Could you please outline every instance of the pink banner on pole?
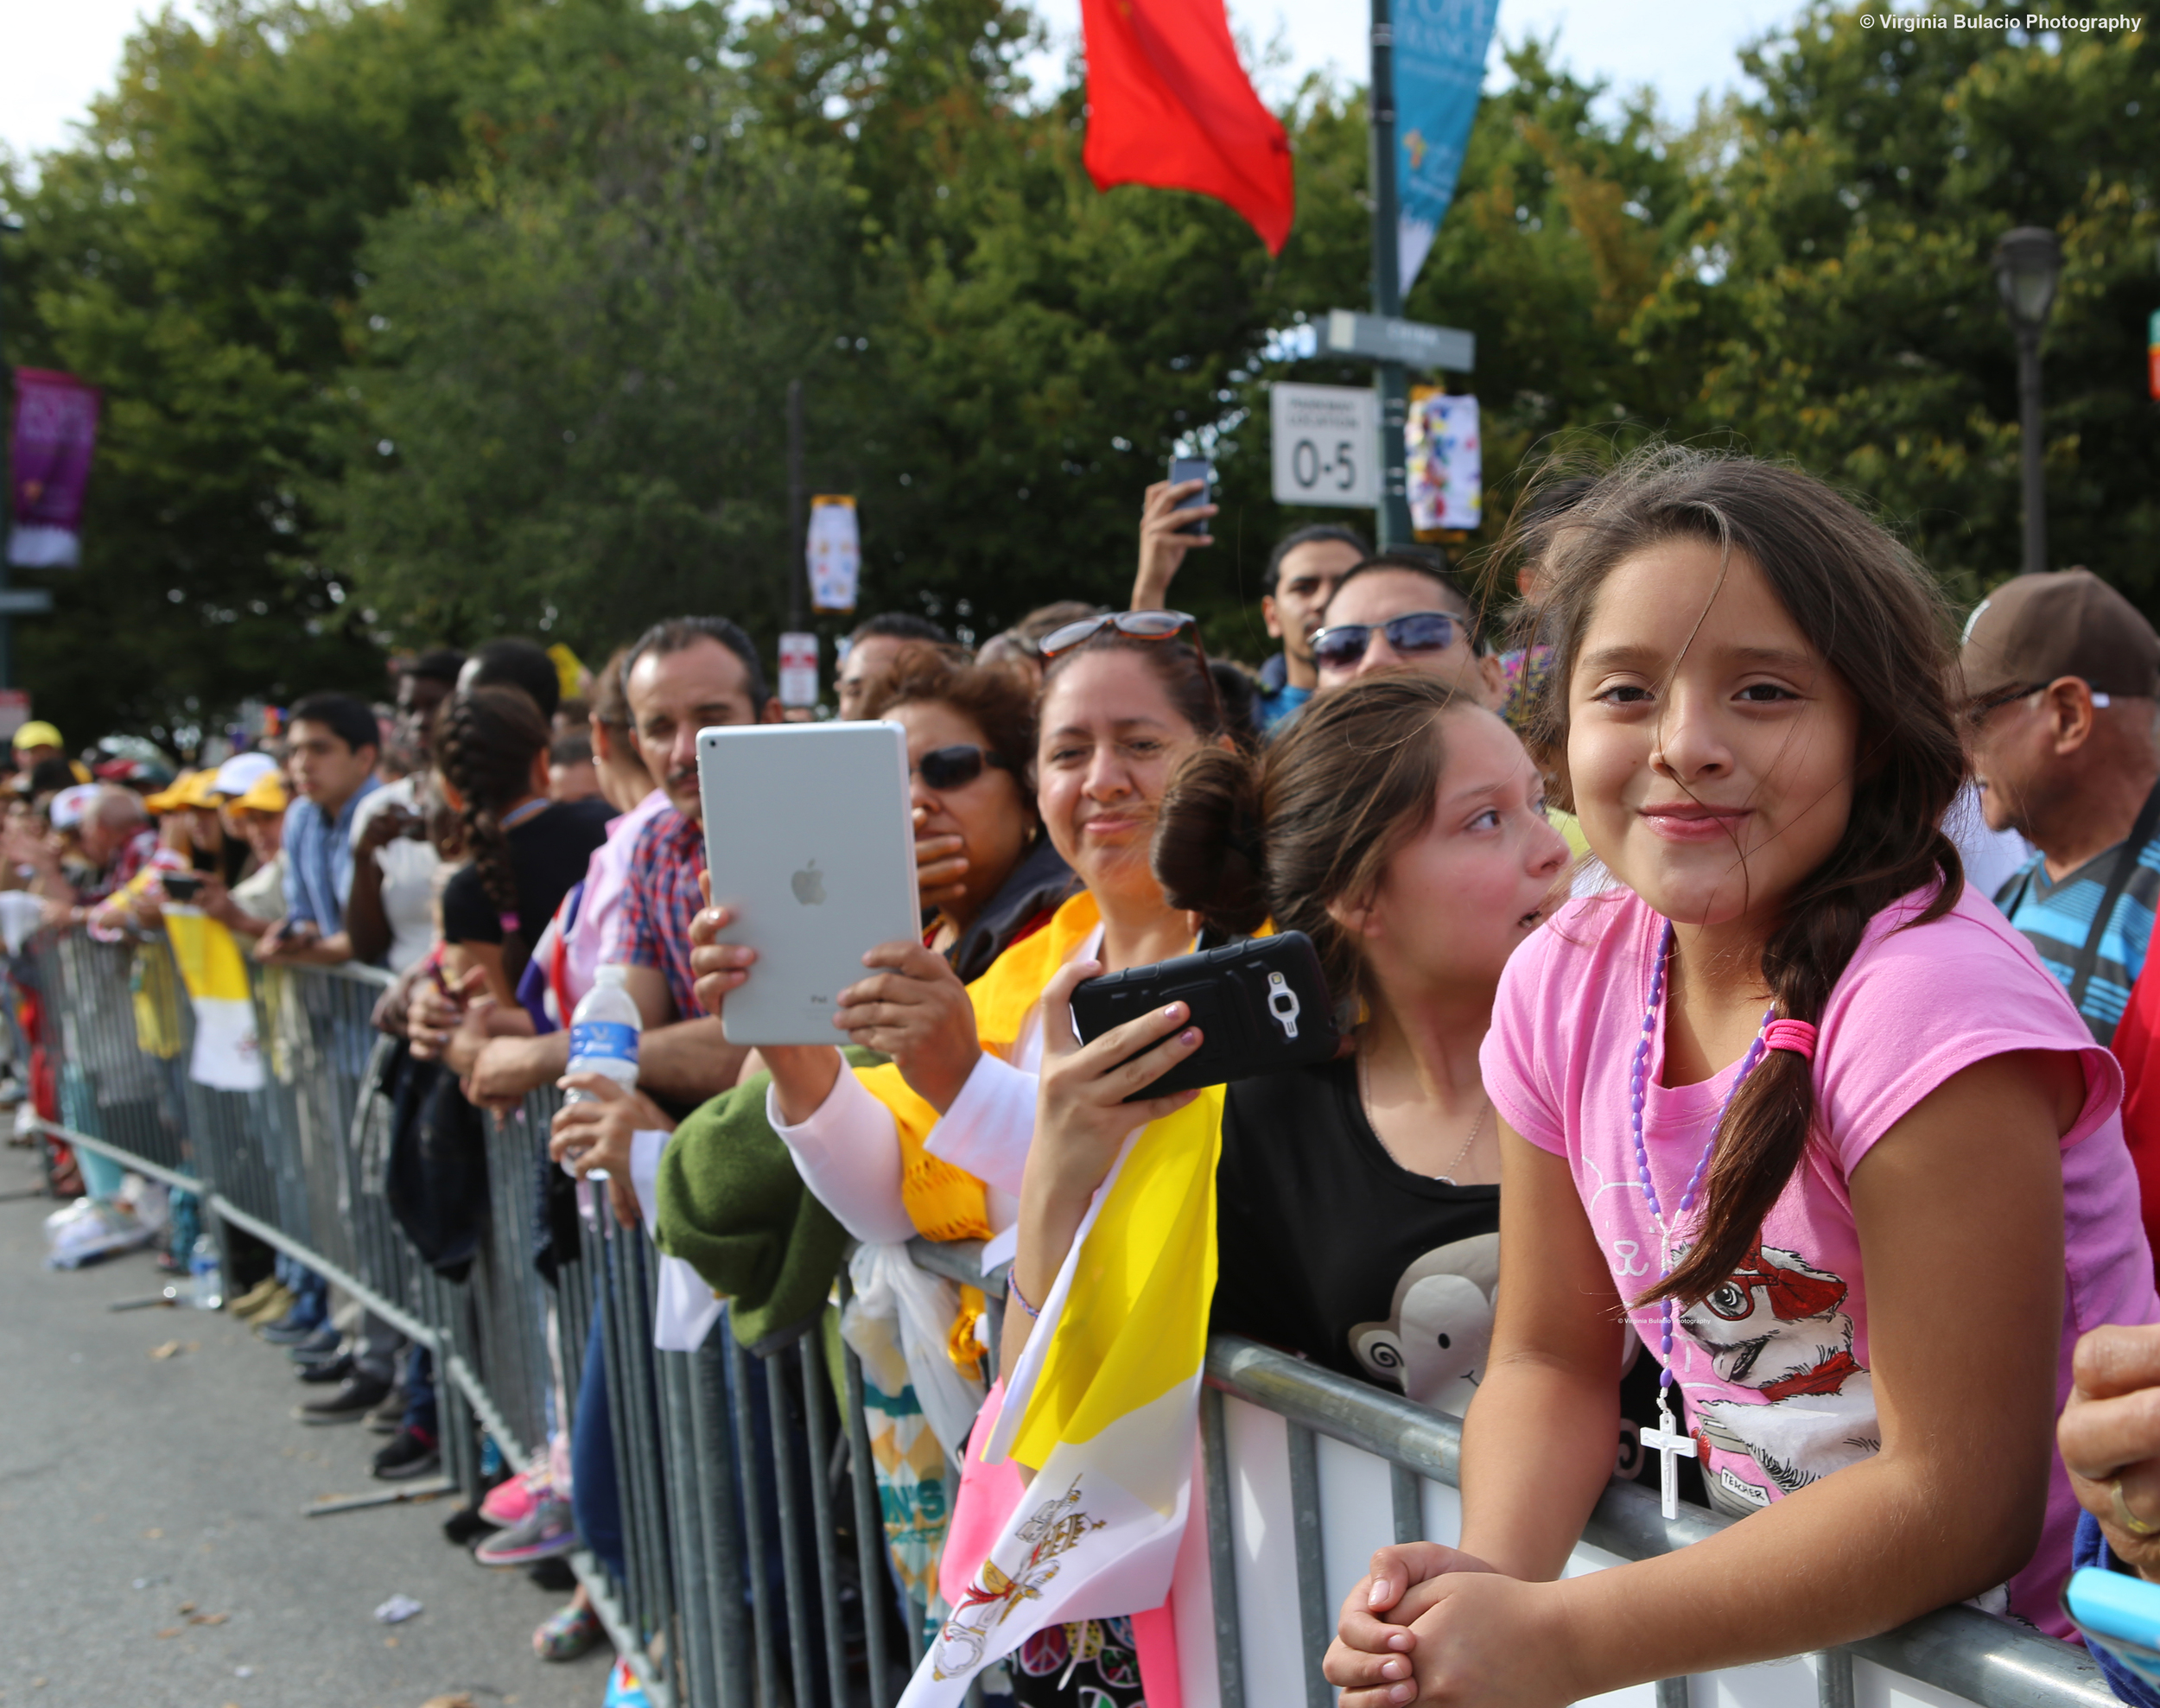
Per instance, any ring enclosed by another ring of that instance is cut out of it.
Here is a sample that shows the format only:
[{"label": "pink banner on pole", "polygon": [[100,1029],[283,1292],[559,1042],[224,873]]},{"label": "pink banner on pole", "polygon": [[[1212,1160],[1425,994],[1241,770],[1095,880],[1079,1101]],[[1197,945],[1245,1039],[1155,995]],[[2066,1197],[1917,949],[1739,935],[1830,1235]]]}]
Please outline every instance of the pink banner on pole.
[{"label": "pink banner on pole", "polygon": [[73,568],[79,562],[79,528],[99,414],[99,390],[64,372],[25,368],[16,370],[10,468],[11,473],[10,529],[7,554],[9,564],[30,568]]}]

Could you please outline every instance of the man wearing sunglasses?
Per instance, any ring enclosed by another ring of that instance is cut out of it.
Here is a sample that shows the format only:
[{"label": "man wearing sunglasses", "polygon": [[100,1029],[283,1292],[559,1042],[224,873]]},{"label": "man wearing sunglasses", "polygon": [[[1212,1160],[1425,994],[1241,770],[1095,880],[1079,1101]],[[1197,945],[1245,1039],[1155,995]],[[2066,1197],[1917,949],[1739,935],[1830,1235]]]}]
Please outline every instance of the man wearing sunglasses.
[{"label": "man wearing sunglasses", "polygon": [[1498,658],[1478,650],[1475,617],[1470,600],[1437,556],[1413,549],[1398,549],[1362,561],[1342,575],[1309,642],[1321,690],[1338,686],[1375,671],[1407,669],[1440,676],[1482,704],[1496,708],[1505,695],[1504,676]]},{"label": "man wearing sunglasses", "polygon": [[1979,605],[1967,625],[1960,660],[1966,697],[1966,739],[1988,828],[2021,831],[2040,851],[1998,892],[1995,900],[2067,988],[2097,1041],[2110,1044],[2145,958],[2160,892],[2160,749],[2153,727],[2160,705],[2160,635],[2124,597],[2086,569],[2016,577]]}]

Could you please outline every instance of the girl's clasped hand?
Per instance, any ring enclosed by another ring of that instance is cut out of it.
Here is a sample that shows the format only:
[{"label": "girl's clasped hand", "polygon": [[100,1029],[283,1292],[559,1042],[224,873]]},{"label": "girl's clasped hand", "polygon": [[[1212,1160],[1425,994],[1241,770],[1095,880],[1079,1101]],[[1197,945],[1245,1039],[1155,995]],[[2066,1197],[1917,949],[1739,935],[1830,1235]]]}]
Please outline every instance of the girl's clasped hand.
[{"label": "girl's clasped hand", "polygon": [[1570,1627],[1555,1584],[1528,1584],[1507,1577],[1476,1557],[1438,1544],[1421,1542],[1382,1548],[1344,1603],[1336,1641],[1323,1664],[1326,1678],[1341,1690],[1340,1708],[1403,1708],[1413,1702],[1501,1704],[1505,1708],[1554,1708],[1591,1692],[1572,1663]]}]

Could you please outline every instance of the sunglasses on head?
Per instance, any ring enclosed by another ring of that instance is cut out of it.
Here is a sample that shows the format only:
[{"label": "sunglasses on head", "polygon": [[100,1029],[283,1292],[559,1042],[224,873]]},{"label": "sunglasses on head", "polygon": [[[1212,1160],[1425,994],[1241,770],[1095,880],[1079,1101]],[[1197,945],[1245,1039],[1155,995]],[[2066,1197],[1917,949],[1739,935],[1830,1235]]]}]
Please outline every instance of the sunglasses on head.
[{"label": "sunglasses on head", "polygon": [[1315,663],[1324,668],[1345,669],[1356,664],[1365,656],[1375,632],[1384,634],[1391,649],[1401,654],[1418,654],[1445,651],[1464,627],[1462,618],[1441,612],[1419,612],[1398,616],[1379,625],[1348,624],[1321,628],[1312,635],[1310,644]]},{"label": "sunglasses on head", "polygon": [[1189,638],[1198,648],[1198,620],[1188,613],[1165,610],[1115,612],[1084,619],[1059,626],[1043,638],[1038,644],[1045,662],[1082,646],[1108,628],[1134,639],[1157,641]]},{"label": "sunglasses on head", "polygon": [[973,783],[982,774],[985,766],[1011,770],[1007,759],[975,744],[956,744],[925,752],[911,769],[931,790],[956,790]]}]

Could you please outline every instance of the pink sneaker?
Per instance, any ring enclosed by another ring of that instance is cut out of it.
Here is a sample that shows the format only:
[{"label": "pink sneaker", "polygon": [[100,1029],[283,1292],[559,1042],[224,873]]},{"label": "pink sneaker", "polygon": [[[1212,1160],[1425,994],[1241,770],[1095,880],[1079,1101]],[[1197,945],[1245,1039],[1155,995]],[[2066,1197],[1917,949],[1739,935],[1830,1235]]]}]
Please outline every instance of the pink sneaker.
[{"label": "pink sneaker", "polygon": [[550,1486],[545,1468],[537,1467],[497,1484],[482,1501],[479,1514],[488,1522],[500,1528],[512,1528],[524,1522],[531,1514],[537,1502]]},{"label": "pink sneaker", "polygon": [[473,1558],[482,1565],[498,1567],[520,1566],[571,1552],[579,1546],[569,1502],[550,1495],[537,1502],[530,1516],[520,1525],[489,1538],[473,1550]]}]

